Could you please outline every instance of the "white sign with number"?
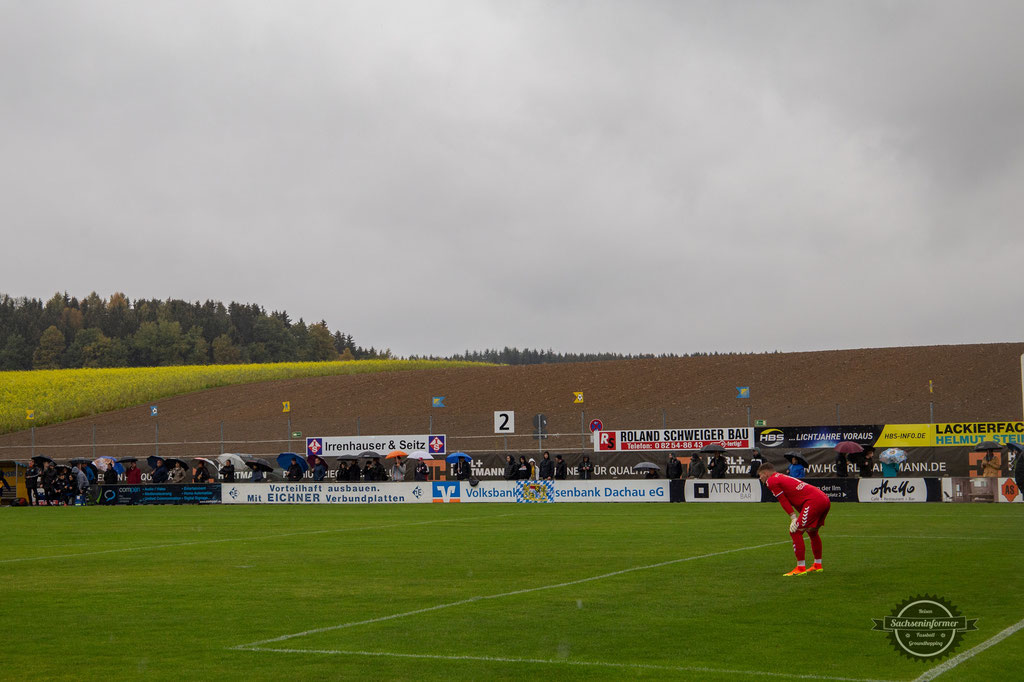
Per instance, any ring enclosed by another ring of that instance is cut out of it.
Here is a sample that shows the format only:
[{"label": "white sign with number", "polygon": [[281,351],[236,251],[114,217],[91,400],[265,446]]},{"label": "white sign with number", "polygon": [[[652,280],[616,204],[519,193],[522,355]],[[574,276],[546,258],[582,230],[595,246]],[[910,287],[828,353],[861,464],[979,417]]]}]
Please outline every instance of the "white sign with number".
[{"label": "white sign with number", "polygon": [[494,432],[497,434],[510,434],[515,432],[514,415],[514,411],[495,411],[494,416]]}]

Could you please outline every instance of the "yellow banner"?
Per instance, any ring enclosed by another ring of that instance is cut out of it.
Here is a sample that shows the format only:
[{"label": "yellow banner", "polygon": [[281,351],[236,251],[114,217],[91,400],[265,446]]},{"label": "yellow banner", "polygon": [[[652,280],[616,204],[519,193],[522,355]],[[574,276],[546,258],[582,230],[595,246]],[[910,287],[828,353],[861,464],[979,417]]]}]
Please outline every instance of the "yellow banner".
[{"label": "yellow banner", "polygon": [[1024,422],[986,422],[964,423],[944,423],[932,425],[933,442],[929,445],[936,446],[968,446],[980,443],[984,441],[993,441],[1003,444],[1024,442]]},{"label": "yellow banner", "polygon": [[931,430],[932,424],[890,424],[884,426],[883,430],[875,444],[876,448],[901,447],[923,447],[932,445],[934,440]]},{"label": "yellow banner", "polygon": [[975,422],[971,423],[897,424],[885,425],[875,445],[877,447],[967,447],[986,441],[994,441],[1002,444],[1011,443],[1024,443],[1024,422]]}]

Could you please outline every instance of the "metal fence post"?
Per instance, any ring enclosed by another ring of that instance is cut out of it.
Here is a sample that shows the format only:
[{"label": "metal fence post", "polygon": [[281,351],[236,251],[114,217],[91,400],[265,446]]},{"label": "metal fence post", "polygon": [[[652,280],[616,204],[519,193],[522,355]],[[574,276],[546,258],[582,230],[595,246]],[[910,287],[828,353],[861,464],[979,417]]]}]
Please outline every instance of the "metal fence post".
[{"label": "metal fence post", "polygon": [[159,457],[159,422],[158,419],[155,423],[155,456]]},{"label": "metal fence post", "polygon": [[93,459],[96,460],[96,427],[94,423],[92,426],[92,451]]},{"label": "metal fence post", "polygon": [[837,426],[841,426],[840,414],[840,404],[836,402],[836,424]]},{"label": "metal fence post", "polygon": [[220,422],[220,454],[224,454],[224,423],[222,419]]}]

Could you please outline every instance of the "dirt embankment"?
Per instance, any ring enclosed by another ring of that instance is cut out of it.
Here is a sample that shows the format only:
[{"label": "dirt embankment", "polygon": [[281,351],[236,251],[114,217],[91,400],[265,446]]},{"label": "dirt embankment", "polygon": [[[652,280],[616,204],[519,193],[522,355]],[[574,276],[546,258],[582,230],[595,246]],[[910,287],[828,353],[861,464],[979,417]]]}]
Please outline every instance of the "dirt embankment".
[{"label": "dirt embankment", "polygon": [[[446,433],[460,450],[536,449],[538,443],[531,435],[533,414],[546,414],[550,433],[566,435],[546,441],[553,447],[586,448],[584,434],[591,419],[601,418],[606,428],[743,426],[763,418],[770,426],[1016,420],[1022,419],[1021,364],[1024,343],[1014,343],[660,359],[589,363],[417,371],[299,379],[215,389],[159,401],[159,417],[150,417],[148,404],[35,430],[36,451],[60,458],[106,454],[118,456],[154,454],[156,446],[164,456],[191,456],[221,452],[273,453],[303,448],[303,441],[289,438],[293,431],[308,435],[407,434]],[[0,459],[26,459],[33,435],[24,431],[0,437]],[[516,436],[494,437],[495,410],[514,410]],[[736,397],[739,386],[751,387],[748,400]],[[431,408],[433,396],[444,396],[444,408]],[[584,392],[584,403],[573,403],[576,391]],[[292,412],[282,413],[282,401],[291,402]]]}]

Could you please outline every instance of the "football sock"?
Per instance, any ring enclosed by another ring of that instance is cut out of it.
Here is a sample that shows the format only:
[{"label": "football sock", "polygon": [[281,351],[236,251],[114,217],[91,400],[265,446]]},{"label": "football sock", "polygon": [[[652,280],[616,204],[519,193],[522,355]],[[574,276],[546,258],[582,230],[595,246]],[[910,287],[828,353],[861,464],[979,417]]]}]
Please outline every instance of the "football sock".
[{"label": "football sock", "polygon": [[803,532],[797,533],[790,533],[793,543],[793,548],[796,558],[798,561],[798,565],[803,565],[805,557],[805,546],[803,538]]},{"label": "football sock", "polygon": [[816,563],[820,563],[822,556],[822,541],[820,536],[816,533],[810,537],[812,550]]}]

